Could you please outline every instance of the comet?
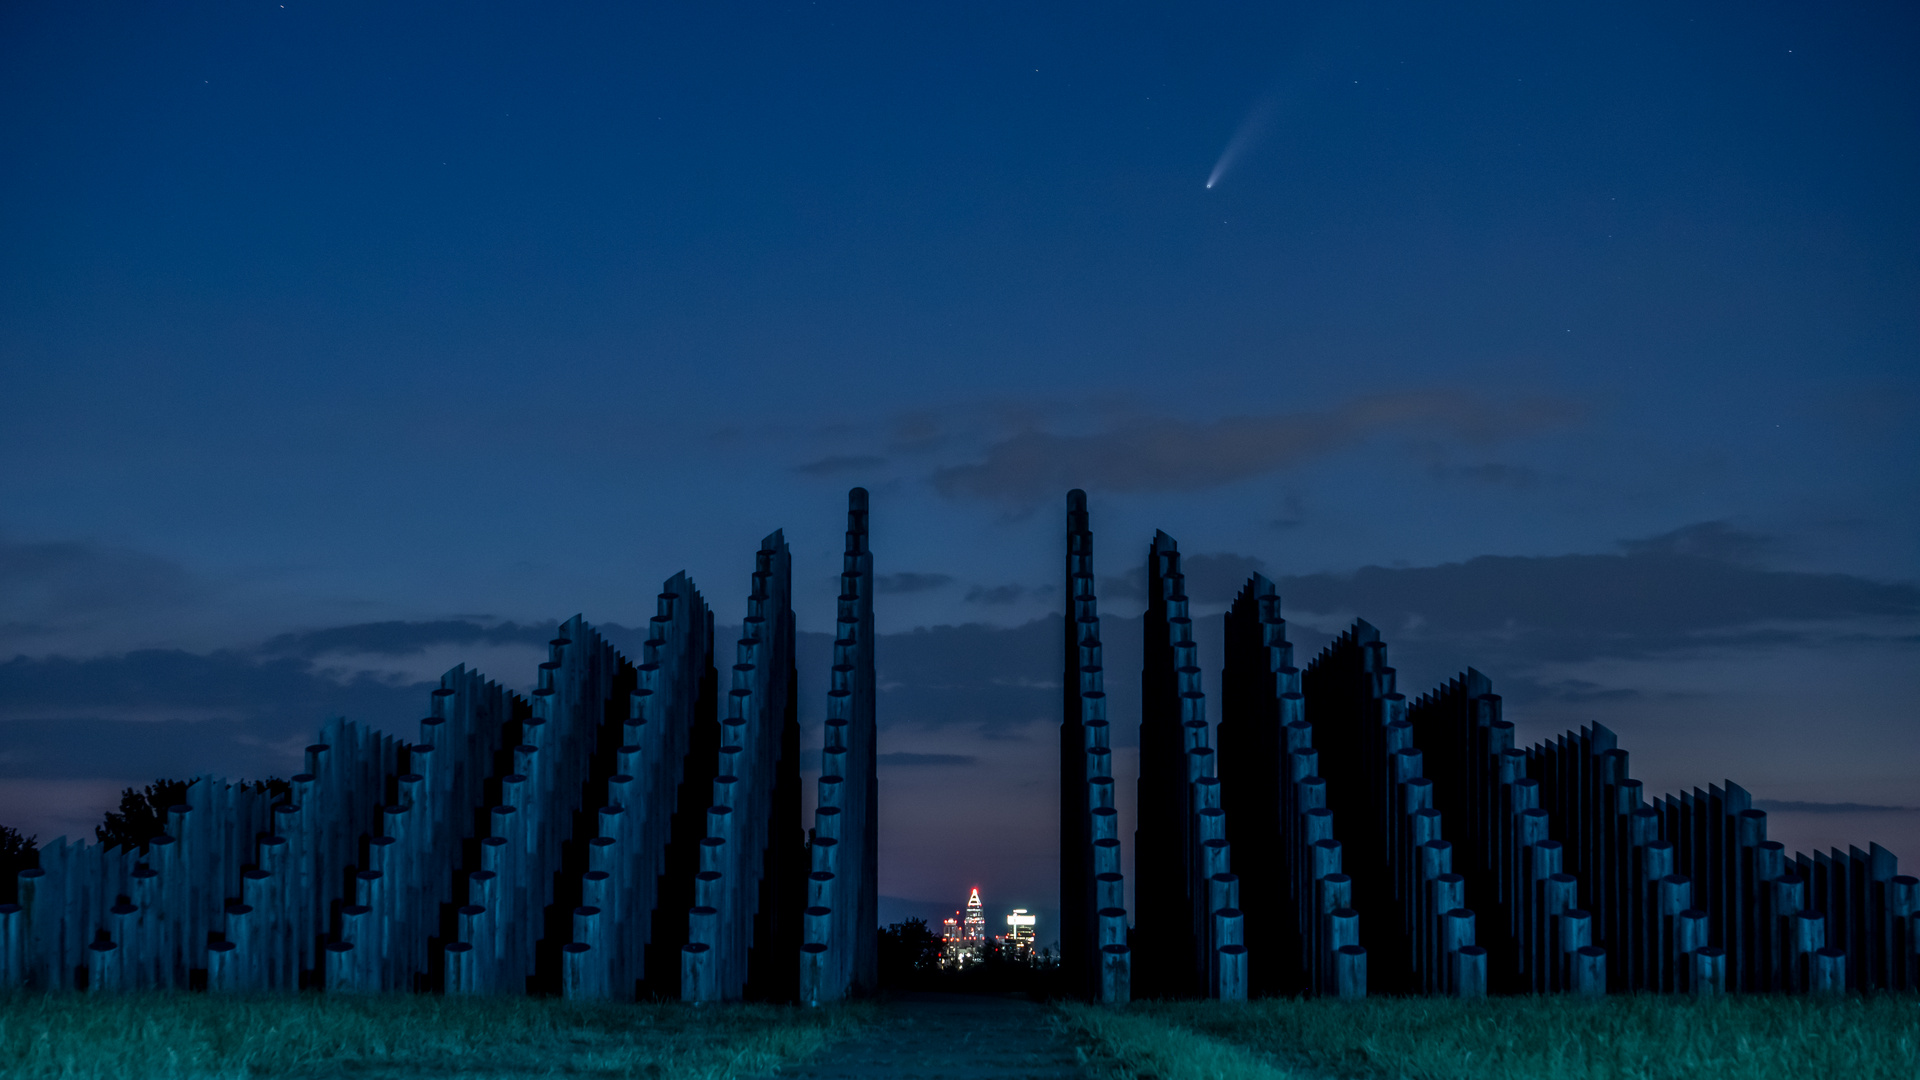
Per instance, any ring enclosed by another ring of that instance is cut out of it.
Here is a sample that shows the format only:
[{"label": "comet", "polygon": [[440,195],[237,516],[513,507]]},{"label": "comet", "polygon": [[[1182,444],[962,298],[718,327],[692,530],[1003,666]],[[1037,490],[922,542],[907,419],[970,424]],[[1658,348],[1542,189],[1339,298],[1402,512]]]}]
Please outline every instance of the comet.
[{"label": "comet", "polygon": [[1276,110],[1277,100],[1275,96],[1269,95],[1257,101],[1240,124],[1224,148],[1205,183],[1205,189],[1212,190],[1241,156],[1264,138],[1270,128]]}]

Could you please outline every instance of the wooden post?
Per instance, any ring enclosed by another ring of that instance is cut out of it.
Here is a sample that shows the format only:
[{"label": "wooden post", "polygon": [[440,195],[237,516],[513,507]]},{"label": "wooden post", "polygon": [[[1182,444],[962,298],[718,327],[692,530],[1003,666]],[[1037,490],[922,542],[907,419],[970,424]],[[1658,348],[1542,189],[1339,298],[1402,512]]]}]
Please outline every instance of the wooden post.
[{"label": "wooden post", "polygon": [[1826,919],[1823,913],[1811,910],[1799,910],[1790,919],[1790,948],[1792,989],[1801,993],[1817,992],[1820,986],[1815,956],[1826,946]]},{"label": "wooden post", "polygon": [[1459,970],[1455,956],[1462,949],[1475,943],[1475,915],[1472,910],[1457,906],[1445,911],[1440,917],[1439,951],[1436,963],[1438,970],[1436,983],[1429,989],[1430,993],[1459,994],[1458,988],[1454,980]]},{"label": "wooden post", "polygon": [[1580,949],[1592,945],[1593,919],[1588,911],[1568,908],[1553,920],[1556,925],[1556,947],[1552,960],[1555,977],[1556,989],[1579,991],[1577,954]]},{"label": "wooden post", "polygon": [[[339,942],[353,947],[349,950],[329,955],[328,988],[364,992],[378,991],[378,948],[373,909],[363,904],[344,905],[339,912]],[[343,980],[336,984],[334,977],[336,969]]]},{"label": "wooden post", "polygon": [[1431,994],[1449,992],[1447,980],[1451,970],[1450,954],[1462,945],[1473,943],[1473,913],[1465,907],[1465,876],[1454,873],[1442,873],[1429,880],[1428,911],[1432,912],[1426,935],[1427,947],[1422,958],[1424,991]]},{"label": "wooden post", "polygon": [[1247,995],[1247,955],[1244,943],[1244,916],[1238,908],[1222,907],[1213,912],[1211,918],[1211,935],[1215,950],[1212,966],[1213,983],[1209,988],[1210,996],[1220,1000],[1245,1000]]},{"label": "wooden post", "polygon": [[[833,985],[832,975],[828,953],[829,947],[825,942],[808,941],[801,946],[800,989],[800,1000],[805,1005],[816,1008],[824,1000],[832,1000],[827,989]],[[825,910],[831,913],[830,909],[809,908],[808,911]]]},{"label": "wooden post", "polygon": [[222,986],[223,990],[253,991],[265,988],[266,975],[264,930],[266,919],[264,912],[250,904],[242,903],[227,906],[225,913],[225,933],[228,943],[237,947],[226,955],[225,962],[231,970],[231,980]]},{"label": "wooden post", "polygon": [[1217,980],[1213,996],[1221,1001],[1243,1001],[1247,1000],[1248,951],[1245,945],[1234,943],[1220,946],[1218,950],[1217,969]]},{"label": "wooden post", "polygon": [[582,905],[573,909],[573,941],[562,947],[562,995],[571,1000],[605,999],[612,994],[613,985],[611,965],[612,951],[607,942],[607,918],[600,907]]},{"label": "wooden post", "polygon": [[1571,952],[1568,957],[1570,973],[1569,990],[1577,995],[1593,997],[1603,996],[1607,993],[1606,950],[1590,944],[1581,946]]},{"label": "wooden post", "polygon": [[[145,929],[145,912],[135,903],[124,901],[115,903],[108,911],[109,936],[120,948],[119,988],[127,990],[152,989],[151,936]],[[139,867],[150,878],[155,876],[150,869]],[[129,894],[135,889],[130,875]]]},{"label": "wooden post", "polygon": [[1713,946],[1701,946],[1692,954],[1691,989],[1694,995],[1703,997],[1718,996],[1726,993],[1728,985],[1727,954],[1724,948]]},{"label": "wooden post", "polygon": [[1888,905],[1890,914],[1889,941],[1892,963],[1892,972],[1888,988],[1897,991],[1908,991],[1917,989],[1913,964],[1915,947],[1912,937],[1914,915],[1920,908],[1920,878],[1908,875],[1899,875],[1892,878],[1888,890]]},{"label": "wooden post", "polygon": [[[1543,988],[1536,983],[1535,942],[1539,903],[1537,882],[1558,869],[1558,846],[1549,847],[1548,833],[1549,815],[1535,806],[1514,813],[1512,849],[1513,862],[1508,875],[1509,892],[1506,898],[1510,921],[1509,932],[1516,946],[1517,958],[1523,985],[1540,992]],[[1538,799],[1539,783],[1534,777],[1514,782],[1511,794],[1515,800]]]},{"label": "wooden post", "polygon": [[1897,879],[1897,860],[1891,852],[1876,843],[1869,845],[1867,865],[1869,879],[1865,888],[1861,947],[1862,959],[1869,969],[1855,976],[1862,989],[1894,989],[1900,982],[1893,926],[1896,919],[1892,912]]},{"label": "wooden post", "polygon": [[1675,949],[1673,961],[1675,976],[1674,993],[1684,993],[1692,991],[1691,978],[1694,971],[1692,956],[1698,949],[1708,947],[1710,928],[1709,914],[1704,910],[1691,908],[1679,913],[1675,920]]},{"label": "wooden post", "polygon": [[595,964],[595,949],[586,943],[575,941],[561,946],[562,972],[562,996],[568,1000],[594,1000],[605,997],[601,984],[603,980],[599,976],[604,965]]},{"label": "wooden post", "polygon": [[17,903],[0,904],[0,987],[10,990],[22,987],[26,984],[25,928],[26,920],[23,908]]},{"label": "wooden post", "polygon": [[1333,979],[1331,964],[1333,954],[1339,943],[1330,940],[1329,921],[1335,912],[1351,909],[1352,901],[1351,877],[1345,874],[1329,873],[1314,881],[1315,904],[1311,918],[1311,933],[1307,939],[1309,985],[1313,994],[1328,993]]},{"label": "wooden post", "polygon": [[359,989],[356,978],[353,943],[345,941],[327,942],[323,947],[324,985],[327,992],[352,992]]},{"label": "wooden post", "polygon": [[206,953],[207,987],[209,991],[222,992],[235,992],[246,989],[242,966],[244,961],[235,942],[228,940],[209,942]]},{"label": "wooden post", "polygon": [[[1323,920],[1325,927],[1322,940],[1322,952],[1328,959],[1324,968],[1327,973],[1327,982],[1321,986],[1319,992],[1348,996],[1344,991],[1348,974],[1343,965],[1354,962],[1345,958],[1345,949],[1359,946],[1359,913],[1351,908],[1340,908],[1328,913]],[[1364,960],[1360,960],[1363,976],[1359,985],[1364,989]]]},{"label": "wooden post", "polygon": [[1554,938],[1559,917],[1571,910],[1576,901],[1577,881],[1573,875],[1559,872],[1548,875],[1540,885],[1536,958],[1538,963],[1534,983],[1536,992],[1560,991],[1566,989],[1564,972]]},{"label": "wooden post", "polygon": [[1736,850],[1729,872],[1732,889],[1728,910],[1737,920],[1737,924],[1722,929],[1728,951],[1726,987],[1746,991],[1758,989],[1761,932],[1759,922],[1762,912],[1768,859],[1761,850],[1766,841],[1767,817],[1764,811],[1749,808],[1738,811],[1734,821]]},{"label": "wooden post", "polygon": [[[1675,970],[1677,931],[1675,920],[1690,907],[1691,889],[1690,880],[1682,875],[1670,873],[1654,881],[1656,896],[1653,933],[1650,937],[1650,989],[1666,993],[1677,992],[1683,979]],[[1656,848],[1651,844],[1648,849],[1650,859]]]},{"label": "wooden post", "polygon": [[1125,910],[1117,907],[1099,909],[1096,914],[1097,924],[1097,947],[1101,949],[1111,945],[1126,946],[1128,942],[1128,928]]},{"label": "wooden post", "polygon": [[1343,945],[1335,953],[1335,963],[1336,995],[1343,999],[1360,999],[1366,996],[1367,979],[1366,962],[1367,951],[1359,945]]},{"label": "wooden post", "polygon": [[1129,1003],[1131,991],[1131,952],[1128,945],[1112,944],[1101,947],[1101,1002],[1110,1006],[1124,1006]]},{"label": "wooden post", "polygon": [[[703,1003],[721,1000],[720,987],[717,982],[716,959],[712,946],[690,931],[691,941],[682,949],[682,1000],[691,1003]],[[706,925],[708,935],[717,930],[717,910],[710,907],[695,907],[690,914],[690,921]]]},{"label": "wooden post", "polygon": [[1488,953],[1485,948],[1475,945],[1465,945],[1451,954],[1451,991],[1454,997],[1477,998],[1486,996],[1488,975],[1487,966]]},{"label": "wooden post", "polygon": [[62,902],[44,868],[28,868],[18,872],[16,887],[21,921],[19,950],[20,984],[33,989],[48,990],[59,988],[58,959],[58,934]]},{"label": "wooden post", "polygon": [[356,957],[370,981],[369,990],[397,989],[391,981],[394,971],[392,938],[395,929],[391,923],[392,898],[388,880],[382,871],[368,870],[356,874],[357,902],[369,911],[364,921],[362,934],[354,939],[356,945],[362,952]]},{"label": "wooden post", "polygon": [[1905,963],[1908,973],[1908,988],[1912,989],[1920,985],[1920,911],[1908,917],[1907,924],[1907,940]]},{"label": "wooden post", "polygon": [[1839,996],[1847,993],[1847,950],[1836,946],[1824,946],[1813,952],[1812,981],[1812,993],[1824,996]]},{"label": "wooden post", "polygon": [[1770,959],[1773,977],[1767,989],[1779,992],[1806,992],[1800,974],[1796,918],[1803,908],[1805,900],[1805,882],[1796,874],[1789,871],[1781,874],[1772,881],[1770,890],[1769,931],[1772,947]]},{"label": "wooden post", "polygon": [[497,910],[501,888],[497,872],[482,870],[468,874],[468,895],[470,903],[459,910],[461,938],[475,947],[469,961],[471,992],[485,994],[497,993],[503,989],[502,947],[503,941]]},{"label": "wooden post", "polygon": [[90,991],[98,993],[116,993],[125,990],[124,979],[124,965],[125,949],[112,940],[97,940],[88,945],[87,964]]},{"label": "wooden post", "polygon": [[473,961],[476,951],[471,943],[464,941],[450,941],[444,945],[442,991],[446,996],[475,994],[473,979]]}]

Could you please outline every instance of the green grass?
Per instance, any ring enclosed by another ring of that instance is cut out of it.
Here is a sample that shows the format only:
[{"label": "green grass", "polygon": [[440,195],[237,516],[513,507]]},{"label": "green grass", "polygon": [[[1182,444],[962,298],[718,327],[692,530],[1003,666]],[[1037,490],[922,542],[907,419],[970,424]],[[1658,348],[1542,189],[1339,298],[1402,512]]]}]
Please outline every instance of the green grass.
[{"label": "green grass", "polygon": [[157,993],[132,995],[20,994],[0,997],[0,1078],[219,1080],[272,1077],[445,1078],[507,1080],[540,1077],[725,1079],[762,1073],[812,1053],[871,1020],[872,1008],[863,1004],[811,1010],[778,1006],[578,1003],[528,998],[450,998],[428,995],[359,996],[307,994],[245,997]]},{"label": "green grass", "polygon": [[1162,1080],[1271,1080],[1275,1078],[1381,1078],[1391,1080],[1683,1080],[1724,1077],[1745,1080],[1804,1080],[1836,1076],[1848,1080],[1913,1080],[1920,1075],[1920,998],[1912,995],[1835,999],[1734,997],[1703,1001],[1637,994],[1590,1001],[1568,997],[1498,998],[1469,1001],[1412,998],[1363,1001],[1271,999],[1247,1003],[1141,1002],[1119,1012],[1083,1005],[1063,1005],[1063,1023],[1091,1049],[1096,1070],[1114,1078],[1158,1077]]}]

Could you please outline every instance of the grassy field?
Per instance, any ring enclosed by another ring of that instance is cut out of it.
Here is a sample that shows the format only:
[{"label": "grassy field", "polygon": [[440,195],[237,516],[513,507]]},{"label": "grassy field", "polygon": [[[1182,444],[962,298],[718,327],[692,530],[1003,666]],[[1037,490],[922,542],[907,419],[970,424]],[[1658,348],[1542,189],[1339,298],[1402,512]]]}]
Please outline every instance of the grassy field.
[{"label": "grassy field", "polygon": [[529,1077],[724,1078],[753,1075],[809,1054],[867,1022],[873,1009],[858,1005],[813,1010],[753,1005],[691,1007],[674,1004],[595,1004],[520,998],[447,998],[429,995],[370,997],[316,994],[234,997],[203,994],[0,996],[0,1078],[204,1080],[281,1077],[432,1078],[467,1080],[522,1080]]},{"label": "grassy field", "polygon": [[1393,1080],[1771,1080],[1841,1077],[1851,1080],[1913,1080],[1920,1075],[1920,998],[1912,995],[1837,999],[1734,997],[1703,1001],[1642,995],[1586,1000],[1571,998],[1496,998],[1470,1002],[1442,999],[1370,999],[1363,1002],[1273,999],[1241,1004],[1142,1001],[1119,1013],[1079,1004],[1063,1006],[1063,1024],[1092,1049],[1096,1070],[1118,1080],[1276,1080],[1280,1078],[1389,1078]]}]

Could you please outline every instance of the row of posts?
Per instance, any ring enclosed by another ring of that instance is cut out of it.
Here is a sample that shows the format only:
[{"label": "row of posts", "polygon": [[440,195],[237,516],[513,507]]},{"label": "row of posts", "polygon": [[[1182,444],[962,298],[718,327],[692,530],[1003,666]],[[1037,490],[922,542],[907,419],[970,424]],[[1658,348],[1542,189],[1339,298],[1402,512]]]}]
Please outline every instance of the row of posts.
[{"label": "row of posts", "polygon": [[[783,535],[776,531],[762,543],[731,677],[715,767],[686,946],[682,950],[681,997],[690,1002],[740,1000],[759,973],[753,966],[770,960],[789,962],[798,941],[784,948],[777,938],[793,925],[793,915],[765,893],[784,882],[768,880],[769,861],[778,859],[778,846],[798,844],[797,718],[792,714],[794,622],[791,606],[791,559]],[[782,770],[793,772],[790,782],[783,783]]]},{"label": "row of posts", "polygon": [[1356,705],[1347,718],[1353,726],[1341,748],[1352,757],[1335,771],[1358,771],[1368,800],[1358,808],[1366,847],[1373,849],[1367,869],[1379,875],[1370,883],[1394,911],[1379,952],[1383,963],[1377,976],[1383,990],[1476,997],[1487,992],[1488,953],[1477,941],[1478,917],[1468,902],[1464,875],[1455,872],[1456,845],[1442,833],[1448,815],[1435,804],[1442,781],[1428,775],[1424,752],[1416,746],[1405,699],[1395,688],[1396,671],[1387,664],[1385,645],[1361,622],[1330,646],[1311,666],[1309,675],[1316,687]]},{"label": "row of posts", "polygon": [[[1139,925],[1133,929],[1135,995],[1236,997],[1251,992],[1359,996],[1374,991],[1471,996],[1520,992],[1812,993],[1920,989],[1920,885],[1879,845],[1788,857],[1743,789],[1732,783],[1648,800],[1609,730],[1596,724],[1520,750],[1487,678],[1473,669],[1408,705],[1377,629],[1359,620],[1302,672],[1295,668],[1274,583],[1255,574],[1228,611],[1219,756],[1208,747],[1203,695],[1177,544],[1159,532],[1148,554],[1137,868]],[[1092,955],[1125,928],[1106,929],[1091,859],[1107,728],[1085,493],[1069,494],[1066,709],[1061,740],[1063,952],[1083,997],[1104,999]],[[1230,872],[1229,836],[1247,867],[1244,879]]]},{"label": "row of posts", "polygon": [[1136,841],[1140,935],[1147,948],[1137,992],[1151,995],[1190,994],[1226,1000],[1243,1000],[1248,992],[1249,958],[1239,894],[1206,713],[1206,699],[1177,541],[1159,531],[1148,551],[1147,581],[1149,605],[1143,630],[1141,760]]},{"label": "row of posts", "polygon": [[1071,609],[1065,625],[1063,688],[1064,707],[1061,743],[1062,961],[1079,994],[1107,1004],[1122,1005],[1130,1000],[1133,975],[1115,787],[1093,559],[1093,543],[1083,491],[1069,493],[1066,572],[1066,591]]},{"label": "row of posts", "polygon": [[[685,774],[691,732],[697,722],[701,683],[712,651],[710,613],[690,579],[680,573],[665,583],[630,681],[624,678],[609,697],[602,743],[618,740],[609,763],[605,752],[595,755],[610,774],[588,780],[589,802],[598,802],[583,860],[576,858],[567,871],[577,875],[578,903],[557,928],[570,938],[559,948],[560,988],[564,997],[630,999],[646,984],[648,950],[653,941],[674,818],[675,795]],[[446,986],[450,992],[490,993],[488,943],[498,937],[486,901],[495,878],[484,870],[475,873],[468,903],[459,909],[461,935],[448,946]]]},{"label": "row of posts", "polygon": [[[712,615],[685,574],[666,582],[637,668],[578,617],[559,628],[532,694],[524,700],[460,666],[446,673],[412,744],[337,718],[328,722],[284,792],[200,776],[167,818],[166,832],[136,850],[53,841],[20,877],[18,903],[0,905],[0,984],[40,988],[394,991],[512,994],[540,991],[629,1000],[648,991],[702,1000],[796,996],[807,865],[800,829],[789,554],[778,532],[763,543],[723,716],[713,698]],[[872,989],[876,914],[871,565],[865,546],[865,492],[856,490],[858,528],[851,534],[830,710],[843,732],[828,750],[859,761],[851,780],[854,851],[841,938],[851,959],[840,991]],[[695,811],[683,806],[679,790],[691,775],[712,792]],[[648,972],[648,956],[664,945],[675,952],[670,969]],[[660,906],[677,895],[694,909],[682,918]],[[750,966],[756,947],[787,959]],[[709,950],[709,966],[688,959]]]},{"label": "row of posts", "polygon": [[856,487],[850,496],[826,722],[815,821],[810,837],[806,903],[799,957],[800,1000],[813,1006],[877,990],[877,778],[872,555],[869,547],[867,492]]},{"label": "row of posts", "polygon": [[311,981],[327,936],[328,919],[358,858],[360,837],[379,820],[379,783],[398,761],[400,748],[392,739],[336,719],[307,752],[307,771],[293,777],[284,793],[262,784],[229,784],[207,775],[188,783],[185,803],[168,808],[166,831],[140,850],[57,840],[39,853],[40,866],[20,872],[16,904],[0,905],[0,984],[48,989],[87,987],[103,990],[183,989],[199,985],[222,990],[293,989]]},{"label": "row of posts", "polygon": [[1251,893],[1248,914],[1266,925],[1248,927],[1248,935],[1266,946],[1261,991],[1361,998],[1367,990],[1367,949],[1361,945],[1353,878],[1343,871],[1344,847],[1337,837],[1314,741],[1277,591],[1265,576],[1255,575],[1242,590],[1227,614],[1227,669],[1223,673],[1224,713],[1220,727],[1223,784],[1244,859],[1256,868],[1243,876]]}]

